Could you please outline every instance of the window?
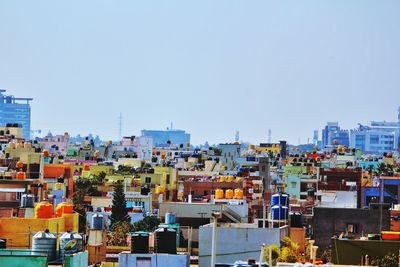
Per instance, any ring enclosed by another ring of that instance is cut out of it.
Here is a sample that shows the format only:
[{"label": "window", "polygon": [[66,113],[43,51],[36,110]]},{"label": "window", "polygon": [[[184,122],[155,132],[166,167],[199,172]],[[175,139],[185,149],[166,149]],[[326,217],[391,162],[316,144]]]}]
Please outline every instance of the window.
[{"label": "window", "polygon": [[296,188],[297,183],[295,182],[291,182],[291,186],[292,188]]},{"label": "window", "polygon": [[150,184],[151,182],[151,177],[145,177],[145,182],[146,184]]},{"label": "window", "polygon": [[169,184],[170,184],[170,176],[168,173],[166,176],[166,183]]},{"label": "window", "polygon": [[379,135],[371,135],[370,138],[370,144],[379,144]]},{"label": "window", "polygon": [[206,195],[204,196],[208,195],[208,190],[204,190],[204,194],[202,195]]},{"label": "window", "polygon": [[351,223],[347,224],[346,232],[347,231],[349,233],[357,233],[357,228],[358,228],[356,224]]}]

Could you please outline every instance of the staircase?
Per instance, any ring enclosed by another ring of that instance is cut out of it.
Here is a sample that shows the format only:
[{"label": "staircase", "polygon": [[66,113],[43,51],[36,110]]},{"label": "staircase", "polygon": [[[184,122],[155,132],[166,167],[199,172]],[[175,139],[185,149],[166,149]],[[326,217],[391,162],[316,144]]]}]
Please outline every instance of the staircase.
[{"label": "staircase", "polygon": [[240,223],[241,221],[241,216],[231,209],[226,205],[224,205],[222,209],[222,215],[229,219],[230,220],[235,223]]}]

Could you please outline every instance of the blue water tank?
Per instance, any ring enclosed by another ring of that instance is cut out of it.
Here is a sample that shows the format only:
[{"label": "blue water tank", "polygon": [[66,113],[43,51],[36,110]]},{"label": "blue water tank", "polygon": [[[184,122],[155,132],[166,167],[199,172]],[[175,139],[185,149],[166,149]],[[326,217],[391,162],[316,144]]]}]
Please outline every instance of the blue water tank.
[{"label": "blue water tank", "polygon": [[168,224],[175,224],[176,220],[176,215],[173,213],[167,212],[165,215],[165,223]]},{"label": "blue water tank", "polygon": [[288,207],[284,206],[280,206],[276,205],[271,208],[271,219],[274,220],[288,220],[289,213],[288,211]]},{"label": "blue water tank", "polygon": [[92,216],[91,225],[91,229],[94,230],[103,230],[104,226],[104,219],[103,215],[97,213]]},{"label": "blue water tank", "polygon": [[287,194],[275,194],[271,196],[273,197],[272,198],[271,205],[274,206],[288,206],[289,203],[288,202],[289,198]]}]

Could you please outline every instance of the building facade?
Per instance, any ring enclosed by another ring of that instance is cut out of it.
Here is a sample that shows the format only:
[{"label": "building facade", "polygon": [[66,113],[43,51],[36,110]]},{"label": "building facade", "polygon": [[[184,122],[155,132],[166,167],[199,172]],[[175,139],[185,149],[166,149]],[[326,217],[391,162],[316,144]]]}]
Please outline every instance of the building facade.
[{"label": "building facade", "polygon": [[168,146],[170,145],[186,147],[190,142],[190,134],[185,132],[184,130],[175,130],[169,129],[167,130],[142,130],[141,132],[142,136],[147,136],[151,137],[153,141],[153,145],[156,147]]},{"label": "building facade", "polygon": [[28,140],[30,139],[30,132],[31,112],[30,101],[34,99],[30,98],[17,98],[11,95],[5,95],[6,90],[0,90],[0,126],[5,126],[10,123],[14,124],[18,124],[22,126],[22,137]]},{"label": "building facade", "polygon": [[339,125],[338,122],[328,122],[324,129],[322,131],[322,147],[331,146],[335,145],[335,140],[337,141],[337,145],[348,146],[349,146],[349,131],[347,130],[342,130]]}]

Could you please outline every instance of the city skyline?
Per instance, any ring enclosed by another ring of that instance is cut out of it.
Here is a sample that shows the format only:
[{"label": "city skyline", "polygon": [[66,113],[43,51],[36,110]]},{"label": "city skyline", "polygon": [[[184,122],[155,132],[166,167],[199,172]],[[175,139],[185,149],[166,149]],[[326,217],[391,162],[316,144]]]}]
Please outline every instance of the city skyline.
[{"label": "city skyline", "polygon": [[318,2],[308,1],[286,3],[256,2],[252,5],[241,3],[204,1],[200,4],[180,2],[166,4],[90,2],[79,3],[79,7],[48,1],[38,3],[3,1],[0,5],[0,73],[0,86],[12,95],[32,97],[32,128],[61,133],[99,134],[103,139],[118,139],[118,115],[123,114],[123,135],[138,135],[142,129],[165,129],[172,121],[177,129],[183,129],[191,134],[193,144],[233,141],[237,130],[241,139],[256,143],[268,140],[268,129],[272,129],[272,141],[286,139],[291,143],[306,142],[316,128],[321,130],[327,121],[338,121],[343,129],[357,128],[357,122],[366,124],[373,120],[395,121],[400,98],[399,81],[400,55],[397,48],[400,44],[400,19],[396,11],[400,5],[397,1],[387,1],[377,4],[372,1],[339,2],[335,1]]}]

